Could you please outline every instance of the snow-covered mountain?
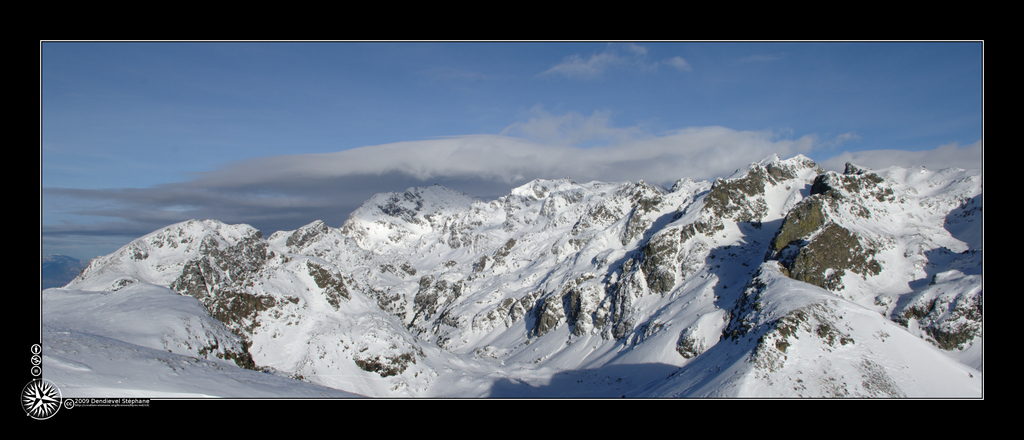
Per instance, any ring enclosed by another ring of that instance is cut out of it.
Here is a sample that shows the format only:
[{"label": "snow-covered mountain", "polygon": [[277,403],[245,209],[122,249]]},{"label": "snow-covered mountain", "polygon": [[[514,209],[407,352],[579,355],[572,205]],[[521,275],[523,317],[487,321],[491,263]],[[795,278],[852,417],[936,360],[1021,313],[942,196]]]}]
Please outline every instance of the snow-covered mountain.
[{"label": "snow-covered mountain", "polygon": [[[144,376],[169,378],[184,363],[200,363],[296,383],[267,388],[291,396],[330,392],[410,397],[559,397],[840,396],[981,397],[983,390],[982,174],[978,171],[892,168],[872,171],[849,165],[844,173],[826,172],[805,156],[767,158],[714,183],[680,179],[669,189],[641,182],[614,183],[535,180],[494,201],[481,201],[439,186],[375,195],[336,229],[320,221],[265,237],[248,225],[227,225],[213,220],[181,222],[140,238],[109,256],[97,258],[67,287],[43,291],[44,376],[73,392],[200,393],[194,385],[175,390],[175,380],[157,380],[158,385],[105,383],[102,359],[74,359],[74,347],[114,340],[137,357]],[[213,395],[274,394],[246,385],[232,391],[221,385],[208,391]]]}]

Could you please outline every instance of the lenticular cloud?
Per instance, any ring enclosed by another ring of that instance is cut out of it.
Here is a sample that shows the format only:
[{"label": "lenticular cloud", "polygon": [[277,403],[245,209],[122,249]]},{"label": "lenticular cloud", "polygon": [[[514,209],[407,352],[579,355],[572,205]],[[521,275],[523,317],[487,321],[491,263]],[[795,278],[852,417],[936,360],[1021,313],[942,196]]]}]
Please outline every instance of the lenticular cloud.
[{"label": "lenticular cloud", "polygon": [[726,174],[752,161],[774,154],[783,156],[806,152],[813,146],[814,138],[809,136],[794,140],[776,140],[772,133],[733,130],[721,127],[706,127],[681,130],[668,134],[608,146],[588,148],[537,143],[507,136],[477,135],[361,147],[334,153],[280,156],[256,159],[235,164],[218,171],[202,175],[196,182],[208,187],[244,185],[258,182],[283,184],[292,179],[327,179],[351,176],[371,177],[394,173],[425,181],[433,179],[479,179],[511,184],[521,183],[537,178],[571,178],[584,181],[595,180],[609,181],[636,180],[667,183],[683,177],[707,179]]},{"label": "lenticular cloud", "polygon": [[[342,223],[349,213],[375,194],[437,184],[480,198],[495,198],[531,180],[569,178],[581,182],[600,181],[604,182],[641,181],[668,186],[680,179],[711,180],[773,154],[789,156],[806,152],[816,143],[813,135],[795,139],[780,139],[772,132],[737,131],[720,126],[683,129],[658,136],[635,137],[612,145],[585,148],[554,142],[548,143],[498,135],[475,135],[368,146],[331,153],[276,156],[234,162],[217,170],[195,174],[192,180],[132,190],[93,190],[45,189],[48,195],[87,200],[95,207],[87,215],[119,219],[104,223],[111,233],[151,230],[173,222],[191,219],[214,218],[233,223],[247,223],[267,231],[290,230],[319,218],[333,225]],[[80,227],[47,227],[49,235],[64,230],[82,231]]]}]

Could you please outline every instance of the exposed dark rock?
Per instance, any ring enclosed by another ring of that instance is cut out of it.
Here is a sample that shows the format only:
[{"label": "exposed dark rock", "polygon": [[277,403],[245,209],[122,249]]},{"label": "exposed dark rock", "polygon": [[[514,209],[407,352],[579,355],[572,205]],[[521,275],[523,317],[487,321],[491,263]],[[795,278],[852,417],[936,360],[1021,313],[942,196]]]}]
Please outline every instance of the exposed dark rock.
[{"label": "exposed dark rock", "polygon": [[[857,235],[829,219],[832,213],[843,201],[837,199],[838,193],[827,189],[805,199],[789,212],[771,244],[765,260],[778,260],[785,268],[789,277],[835,291],[842,289],[841,277],[848,271],[864,276],[880,274],[881,266],[874,258],[876,250],[865,244]],[[816,179],[816,185],[824,181]],[[818,189],[827,188],[822,184]]]},{"label": "exposed dark rock", "polygon": [[724,225],[720,219],[716,218],[711,218],[706,221],[699,221],[688,224],[681,229],[680,234],[680,242],[684,242],[694,236],[699,234],[709,236],[719,231],[724,230]]},{"label": "exposed dark rock", "polygon": [[805,199],[790,211],[785,218],[781,227],[771,242],[769,258],[774,260],[773,256],[788,246],[809,237],[825,224],[826,215],[825,198],[821,196],[812,196]]},{"label": "exposed dark rock", "polygon": [[621,214],[610,208],[603,203],[591,208],[586,214],[582,215],[573,228],[571,232],[572,235],[577,235],[586,230],[591,228],[610,225],[620,218]]},{"label": "exposed dark rock", "polygon": [[793,256],[784,255],[779,261],[787,268],[789,277],[835,291],[842,288],[841,278],[848,270],[863,276],[880,274],[881,266],[874,258],[875,251],[862,245],[856,235],[834,223],[830,223],[819,230],[812,239],[796,251]]},{"label": "exposed dark rock", "polygon": [[142,261],[148,258],[148,252],[143,248],[141,243],[133,243],[127,248],[127,252],[130,258],[135,261]]},{"label": "exposed dark rock", "polygon": [[538,303],[538,299],[543,295],[543,291],[538,290],[518,298],[506,298],[496,307],[485,313],[478,315],[474,318],[472,323],[474,330],[489,330],[495,328],[499,323],[504,325],[507,328],[530,314],[535,312],[534,308]]},{"label": "exposed dark rock", "polygon": [[221,290],[216,296],[204,303],[215,318],[226,324],[230,329],[235,330],[242,336],[248,337],[255,326],[255,318],[258,313],[274,307],[277,303],[272,296],[259,296],[241,291],[235,291]]},{"label": "exposed dark rock", "polygon": [[983,294],[981,290],[969,292],[963,292],[953,297],[941,296],[928,300],[920,299],[896,310],[891,320],[907,327],[911,319],[918,321],[918,326],[932,338],[932,342],[937,346],[945,350],[953,350],[962,349],[977,338],[981,336],[983,327]]},{"label": "exposed dark rock", "polygon": [[394,193],[383,204],[378,206],[381,211],[390,216],[398,218],[410,223],[419,223],[416,217],[417,213],[424,207],[422,196],[411,189],[400,194]]},{"label": "exposed dark rock", "polygon": [[489,255],[484,255],[473,265],[473,273],[477,273],[482,272],[490,267],[492,262],[493,264],[493,260]]},{"label": "exposed dark rock", "polygon": [[722,333],[721,338],[736,341],[750,333],[756,327],[758,315],[756,314],[761,310],[760,299],[761,295],[767,286],[762,279],[762,272],[760,268],[744,289],[740,297],[729,311],[730,314],[728,323]]},{"label": "exposed dark rock", "polygon": [[664,294],[670,291],[674,286],[676,282],[677,263],[676,262],[679,250],[680,241],[680,235],[673,230],[668,231],[654,235],[643,248],[642,255],[641,269],[645,274],[648,287],[653,293]]},{"label": "exposed dark rock", "polygon": [[676,350],[680,355],[686,359],[691,359],[703,353],[708,348],[704,346],[703,341],[699,341],[693,332],[693,328],[688,328],[681,333],[676,345]]},{"label": "exposed dark rock", "polygon": [[607,285],[599,310],[595,315],[595,326],[603,328],[610,332],[605,335],[618,339],[624,338],[633,328],[636,322],[632,316],[634,311],[633,303],[645,293],[646,281],[644,274],[636,258],[632,258],[625,261],[621,269],[621,276],[614,282]]},{"label": "exposed dark rock", "polygon": [[416,353],[409,352],[393,355],[376,355],[368,353],[359,355],[354,359],[354,363],[360,368],[365,371],[376,373],[382,377],[386,377],[395,376],[405,371],[409,365],[416,363]]},{"label": "exposed dark rock", "polygon": [[221,347],[218,341],[214,340],[209,346],[201,347],[196,351],[200,356],[205,357],[212,354],[218,358],[231,361],[242,368],[253,370],[259,370],[248,350],[251,344],[246,341],[242,341],[242,348],[236,351],[226,347]]},{"label": "exposed dark rock", "polygon": [[554,295],[550,295],[542,299],[537,309],[537,317],[533,333],[535,337],[542,336],[557,326],[561,320],[565,318],[564,306],[562,301],[562,297]]},{"label": "exposed dark rock", "polygon": [[321,221],[317,220],[317,221],[298,229],[287,238],[286,245],[293,248],[300,248],[312,242],[318,237],[328,233],[329,231],[329,227]]},{"label": "exposed dark rock", "polygon": [[576,335],[583,335],[587,327],[583,323],[592,321],[591,311],[587,309],[585,303],[589,291],[582,286],[587,281],[595,277],[591,274],[585,274],[580,276],[563,286],[562,295],[566,318],[569,325],[573,327],[573,333]]},{"label": "exposed dark rock", "polygon": [[868,170],[857,166],[849,162],[846,162],[843,174],[849,175],[854,174],[861,174]]},{"label": "exposed dark rock", "polygon": [[639,237],[652,226],[652,221],[646,217],[646,214],[656,211],[663,202],[662,191],[658,188],[641,181],[624,189],[626,196],[630,200],[632,208],[628,215],[628,219],[619,241],[624,245]]},{"label": "exposed dark rock", "polygon": [[274,306],[276,302],[272,296],[258,296],[247,292],[245,286],[252,281],[254,275],[265,263],[268,257],[267,245],[258,231],[252,235],[242,239],[234,245],[221,249],[219,243],[212,236],[208,236],[200,243],[199,256],[185,263],[181,275],[170,284],[170,288],[180,293],[198,298],[212,315],[245,339],[251,334],[257,314]]},{"label": "exposed dark rock", "polygon": [[813,182],[811,189],[811,194],[823,194],[835,198],[842,198],[846,195],[851,195],[855,197],[871,197],[881,202],[894,201],[895,197],[893,190],[884,184],[884,178],[872,172],[857,169],[855,174],[840,174],[833,172],[829,172],[818,175]]},{"label": "exposed dark rock", "polygon": [[760,221],[768,212],[767,204],[763,199],[766,184],[774,184],[774,180],[763,167],[757,166],[750,169],[744,177],[729,180],[717,179],[713,185],[705,200],[704,210],[713,213],[712,217],[723,218],[729,218],[739,222]]},{"label": "exposed dark rock", "polygon": [[321,265],[307,261],[307,266],[309,273],[313,278],[318,287],[324,289],[324,294],[328,302],[337,310],[340,306],[342,300],[350,300],[350,295],[348,290],[341,275]]},{"label": "exposed dark rock", "polygon": [[663,294],[671,290],[678,280],[678,261],[679,245],[696,235],[711,235],[724,229],[723,217],[739,222],[758,222],[768,214],[768,206],[764,199],[766,185],[774,185],[779,181],[798,177],[795,170],[776,165],[766,166],[753,166],[743,177],[727,180],[718,178],[705,197],[700,219],[684,226],[676,233],[665,232],[654,235],[643,248],[641,268],[646,276],[647,285],[652,292]]},{"label": "exposed dark rock", "polygon": [[506,257],[510,254],[512,249],[516,244],[515,238],[510,238],[506,243],[495,252],[493,258],[496,264],[503,264]]},{"label": "exposed dark rock", "polygon": [[414,315],[410,325],[415,326],[427,322],[440,310],[454,302],[462,295],[464,287],[464,281],[450,282],[444,279],[438,279],[431,275],[421,277],[418,289],[413,301]]},{"label": "exposed dark rock", "polygon": [[[584,304],[589,291],[582,285],[587,281],[594,278],[594,274],[584,274],[564,284],[559,292],[550,294],[539,300],[534,310],[536,318],[531,334],[536,337],[544,335],[564,322],[573,327],[573,334],[581,336],[595,319],[591,314],[594,310],[589,310]],[[588,325],[583,325],[584,321]]]}]

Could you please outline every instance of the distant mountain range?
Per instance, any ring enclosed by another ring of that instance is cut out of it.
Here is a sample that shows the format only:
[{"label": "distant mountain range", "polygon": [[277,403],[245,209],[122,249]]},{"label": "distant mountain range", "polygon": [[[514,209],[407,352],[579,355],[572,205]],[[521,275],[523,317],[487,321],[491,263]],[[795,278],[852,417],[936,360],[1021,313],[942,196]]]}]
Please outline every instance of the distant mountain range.
[{"label": "distant mountain range", "polygon": [[[714,182],[680,179],[669,189],[641,182],[532,181],[493,201],[482,201],[439,186],[374,195],[337,228],[318,220],[296,230],[265,235],[251,227],[201,219],[179,223],[141,237],[112,254],[98,258],[63,288],[43,291],[44,374],[70,395],[144,393],[155,395],[449,397],[977,397],[983,396],[983,230],[982,175],[977,170],[906,168],[868,170],[849,164],[844,173],[826,172],[807,157],[769,157]],[[211,379],[206,388],[177,374],[200,371],[211,378],[232,376],[233,381]],[[96,351],[97,336],[120,342]],[[132,362],[113,365],[116,350]],[[269,382],[254,386],[253,373]],[[129,365],[142,371],[121,374]]]},{"label": "distant mountain range", "polygon": [[41,288],[62,287],[72,280],[88,265],[88,261],[82,261],[68,256],[60,255],[43,255],[41,263]]}]

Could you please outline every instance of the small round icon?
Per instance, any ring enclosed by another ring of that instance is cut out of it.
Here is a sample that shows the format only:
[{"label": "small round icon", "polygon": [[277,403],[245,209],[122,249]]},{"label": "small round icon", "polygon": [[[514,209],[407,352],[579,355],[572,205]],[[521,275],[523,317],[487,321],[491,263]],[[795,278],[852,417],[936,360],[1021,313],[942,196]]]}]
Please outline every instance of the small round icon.
[{"label": "small round icon", "polygon": [[61,405],[61,397],[59,389],[50,381],[43,379],[34,379],[27,384],[23,389],[21,401],[24,409],[29,417],[40,420],[48,419],[56,414]]},{"label": "small round icon", "polygon": [[40,365],[41,363],[41,357],[38,355],[34,355],[31,357],[31,361],[33,365]]},{"label": "small round icon", "polygon": [[41,353],[41,345],[37,343],[36,344],[32,344],[31,349],[31,353],[37,355]]}]

